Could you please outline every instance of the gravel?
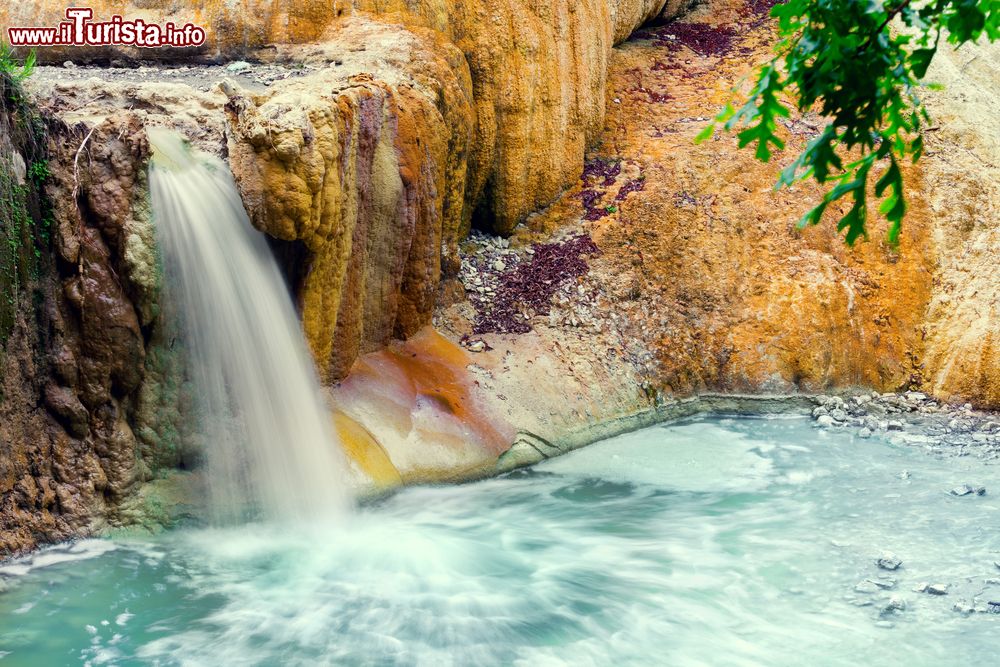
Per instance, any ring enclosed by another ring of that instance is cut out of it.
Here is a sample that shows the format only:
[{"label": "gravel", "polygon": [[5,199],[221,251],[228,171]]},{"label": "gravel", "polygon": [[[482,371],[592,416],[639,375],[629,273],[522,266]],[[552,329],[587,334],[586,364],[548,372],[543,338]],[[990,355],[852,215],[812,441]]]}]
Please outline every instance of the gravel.
[{"label": "gravel", "polygon": [[[840,428],[853,430],[858,437],[863,439],[880,436],[895,444],[922,448],[935,455],[958,456],[974,456],[987,461],[1000,460],[1000,421],[995,413],[974,410],[970,404],[952,405],[940,402],[922,392],[911,391],[897,394],[870,392],[852,396],[822,395],[814,398],[816,405],[812,412],[815,426],[827,429]],[[949,493],[958,497],[984,495],[987,489],[973,483],[957,483]]]}]

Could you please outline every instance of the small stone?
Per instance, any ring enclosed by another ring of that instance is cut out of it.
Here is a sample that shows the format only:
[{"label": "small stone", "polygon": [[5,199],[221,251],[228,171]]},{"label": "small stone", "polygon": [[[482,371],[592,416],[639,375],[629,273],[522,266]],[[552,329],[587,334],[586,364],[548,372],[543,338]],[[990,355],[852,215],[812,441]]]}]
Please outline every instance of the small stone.
[{"label": "small stone", "polygon": [[873,594],[878,592],[882,589],[871,580],[866,580],[859,582],[854,588],[854,592],[865,594]]},{"label": "small stone", "polygon": [[920,392],[910,391],[905,394],[906,398],[911,401],[922,402],[928,399],[925,393]]},{"label": "small stone", "polygon": [[498,260],[494,262],[493,267],[494,270],[499,272],[505,270],[506,264],[502,260]]},{"label": "small stone", "polygon": [[829,413],[831,417],[835,420],[839,422],[846,421],[849,416],[844,410],[839,408],[835,408]]},{"label": "small stone", "polygon": [[251,66],[248,62],[244,61],[235,61],[226,66],[226,70],[230,72],[237,73],[242,72],[248,70]]},{"label": "small stone", "polygon": [[892,420],[887,422],[886,426],[887,430],[894,431],[901,431],[905,428],[902,422],[896,420]]},{"label": "small stone", "polygon": [[906,610],[906,601],[897,596],[891,596],[882,610],[882,614],[889,614]]},{"label": "small stone", "polygon": [[471,352],[480,352],[484,351],[486,346],[484,341],[480,340],[470,342],[467,347]]},{"label": "small stone", "polygon": [[898,476],[899,478],[904,480],[909,479],[910,479],[911,475],[911,473],[907,470],[903,470]]},{"label": "small stone", "polygon": [[813,419],[817,419],[821,416],[829,414],[829,412],[826,408],[822,406],[817,406],[812,412]]},{"label": "small stone", "polygon": [[974,494],[980,496],[985,495],[986,491],[985,487],[979,486],[975,487],[965,484],[954,488],[949,491],[950,494],[959,497],[969,496]]},{"label": "small stone", "polygon": [[902,565],[902,561],[897,556],[890,552],[885,552],[876,560],[876,564],[881,568],[886,570],[895,571]]},{"label": "small stone", "polygon": [[975,612],[976,610],[975,606],[966,601],[962,601],[956,602],[953,606],[953,610],[960,613],[966,614],[970,614]]},{"label": "small stone", "polygon": [[869,428],[864,427],[859,430],[858,435],[860,438],[864,438],[866,439],[871,437],[873,433]]},{"label": "small stone", "polygon": [[821,415],[816,421],[819,426],[826,427],[830,427],[836,424],[835,420],[829,415]]},{"label": "small stone", "polygon": [[68,60],[63,63],[63,67],[67,69],[74,69],[78,66],[73,62],[74,61]]},{"label": "small stone", "polygon": [[948,586],[945,584],[930,584],[926,582],[922,582],[914,588],[914,592],[925,593],[932,595],[936,595],[940,596],[947,595]]}]

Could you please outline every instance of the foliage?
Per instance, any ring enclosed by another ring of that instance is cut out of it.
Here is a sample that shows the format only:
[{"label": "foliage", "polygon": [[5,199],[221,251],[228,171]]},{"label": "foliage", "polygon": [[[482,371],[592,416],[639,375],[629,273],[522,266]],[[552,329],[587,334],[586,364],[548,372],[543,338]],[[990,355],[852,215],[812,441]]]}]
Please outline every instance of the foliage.
[{"label": "foliage", "polygon": [[45,134],[43,121],[26,102],[20,85],[33,69],[34,59],[31,55],[20,65],[13,60],[9,49],[0,45],[0,296],[0,344],[4,341],[12,329],[20,307],[34,302],[30,288],[44,266],[43,251],[49,247],[52,218],[51,206],[41,193],[43,182],[51,176],[45,153]]},{"label": "foliage", "polygon": [[23,62],[19,63],[15,57],[12,48],[7,44],[0,42],[0,73],[14,84],[13,89],[17,89],[17,84],[19,84],[29,77],[33,73],[36,62],[36,55],[34,50],[30,51]]},{"label": "foliage", "polygon": [[[770,15],[778,20],[779,40],[774,58],[759,69],[748,99],[738,109],[730,102],[695,141],[709,139],[718,123],[728,130],[737,129],[740,148],[753,143],[757,159],[766,162],[785,144],[778,134],[779,121],[790,116],[790,105],[802,112],[817,110],[828,119],[827,125],[782,173],[777,188],[811,177],[821,184],[833,183],[820,202],[802,218],[799,225],[818,224],[829,206],[841,199],[850,200],[850,208],[837,225],[849,245],[867,234],[866,226],[869,204],[869,176],[880,174],[874,184],[874,196],[883,200],[878,210],[889,220],[889,242],[896,243],[906,208],[901,163],[907,159],[917,162],[923,151],[922,131],[931,118],[917,93],[942,40],[957,45],[978,40],[984,33],[990,41],[1000,39],[1000,0],[791,0],[773,7]],[[901,24],[898,30],[889,28],[894,21]]]},{"label": "foliage", "polygon": [[32,162],[32,163],[28,170],[28,174],[37,184],[41,184],[51,176],[48,166],[48,160],[44,159]]}]

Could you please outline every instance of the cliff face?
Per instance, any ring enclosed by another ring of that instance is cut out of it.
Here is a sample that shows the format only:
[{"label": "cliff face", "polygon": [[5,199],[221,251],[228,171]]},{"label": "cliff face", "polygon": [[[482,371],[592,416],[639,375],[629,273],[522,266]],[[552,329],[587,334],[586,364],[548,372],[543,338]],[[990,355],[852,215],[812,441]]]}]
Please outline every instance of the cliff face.
[{"label": "cliff face", "polygon": [[928,134],[928,154],[924,167],[924,181],[914,185],[926,200],[934,221],[933,240],[936,250],[933,288],[926,316],[926,351],[924,357],[926,386],[935,394],[953,401],[969,401],[996,409],[1000,407],[1000,274],[995,266],[1000,246],[1000,129],[995,109],[1000,105],[1000,44],[968,45],[959,50],[940,53],[927,77],[944,85],[944,89],[928,97],[928,105],[937,131]]},{"label": "cliff face", "polygon": [[[257,96],[230,89],[228,149],[230,162],[255,226],[301,250],[296,287],[306,334],[325,379],[342,378],[358,354],[384,347],[393,336],[405,338],[429,321],[442,271],[455,274],[458,241],[467,230],[462,219],[471,207],[465,189],[470,145],[474,139],[471,83],[464,59],[454,47],[427,31],[417,34],[361,20],[350,20],[321,46],[296,52],[307,62],[322,63],[318,73],[276,86]],[[340,60],[335,55],[361,42],[366,48]]]},{"label": "cliff face", "polygon": [[[358,355],[383,348],[392,337],[409,337],[429,321],[440,292],[455,294],[459,243],[474,221],[504,232],[575,180],[585,145],[602,127],[607,60],[613,44],[661,9],[662,2],[600,2],[556,4],[424,3],[417,9],[361,3],[354,7],[267,3],[233,12],[223,3],[199,5],[192,16],[171,15],[177,4],[94,5],[96,19],[116,13],[152,21],[187,18],[210,26],[210,45],[193,56],[259,57],[269,77],[239,76],[221,66],[109,71],[64,69],[41,71],[26,83],[48,124],[51,174],[45,185],[51,208],[50,273],[39,282],[40,303],[22,308],[8,344],[4,413],[3,554],[118,522],[142,520],[133,503],[140,485],[181,466],[197,465],[199,443],[185,416],[190,408],[183,357],[160,282],[146,186],[146,126],[176,128],[200,148],[228,156],[254,223],[272,236],[302,311],[306,333],[325,379],[343,378]],[[59,21],[64,7],[47,2],[0,8],[0,23],[36,25]],[[140,52],[118,49],[42,50],[49,61],[133,58]],[[189,58],[191,52],[141,51],[142,57]],[[502,428],[486,438],[491,456],[502,446]],[[356,434],[364,429],[342,412],[337,424]],[[312,39],[318,44],[269,47]]]},{"label": "cliff face", "polygon": [[[146,360],[142,308],[151,295],[143,292],[142,242],[133,212],[139,210],[132,199],[145,175],[136,166],[143,151],[133,124],[95,132],[94,165],[72,170],[56,166],[74,163],[69,143],[73,131],[55,121],[48,124],[25,108],[5,111],[5,116],[20,115],[20,124],[37,130],[32,140],[50,148],[47,154],[8,135],[3,137],[5,206],[15,201],[9,194],[38,192],[36,208],[22,221],[20,243],[27,243],[35,264],[20,290],[5,284],[4,297],[15,305],[13,325],[3,335],[3,399],[0,403],[0,469],[0,552],[8,553],[32,546],[36,540],[64,538],[88,530],[113,517],[118,506],[148,475],[132,427],[142,422],[137,413]],[[27,159],[35,173],[31,182],[8,170],[11,156]],[[13,229],[4,224],[5,236]]]},{"label": "cliff face", "polygon": [[[183,24],[191,21],[207,29],[206,45],[188,50],[99,47],[46,48],[39,55],[48,62],[127,59],[166,59],[273,58],[275,45],[338,40],[340,53],[359,52],[371,47],[366,34],[344,28],[353,16],[364,16],[393,27],[390,33],[405,43],[412,38],[408,31],[430,31],[459,50],[471,77],[470,100],[474,111],[465,194],[471,204],[461,217],[466,227],[474,214],[478,224],[506,235],[531,212],[547,204],[575,180],[585,146],[595,139],[602,125],[608,57],[612,47],[647,20],[665,11],[668,17],[680,13],[688,0],[559,0],[555,2],[528,0],[428,0],[421,2],[362,0],[327,2],[269,1],[253,0],[236,5],[222,0],[189,0],[183,3],[158,1],[135,3],[101,1],[91,4],[96,21],[117,14],[150,22]],[[64,18],[65,5],[51,0],[37,0],[0,8],[0,25],[54,25]],[[401,68],[414,75],[426,67],[415,58]],[[449,46],[430,59],[445,57],[458,64]],[[424,127],[424,136],[434,136]]]},{"label": "cliff face", "polygon": [[[900,247],[887,246],[877,223],[868,242],[848,249],[829,223],[801,232],[793,224],[820,190],[804,184],[775,194],[771,188],[780,165],[760,165],[728,135],[696,147],[691,140],[770,43],[756,3],[718,2],[685,19],[702,27],[665,26],[611,49],[665,3],[635,0],[358,2],[249,4],[234,14],[227,3],[204,3],[188,18],[175,3],[123,9],[125,16],[200,20],[214,29],[203,56],[258,57],[254,65],[124,69],[45,68],[26,83],[48,124],[51,241],[42,254],[50,270],[37,276],[35,298],[0,312],[0,331],[6,332],[0,428],[0,554],[144,516],[132,503],[170,470],[197,465],[200,444],[190,427],[183,353],[160,281],[146,189],[146,126],[169,126],[230,162],[254,225],[269,234],[303,316],[304,329],[324,380],[333,385],[336,427],[359,470],[378,485],[486,474],[512,441],[538,452],[579,430],[700,391],[822,391],[857,386],[889,390],[920,387],[944,398],[1000,407],[1000,360],[994,335],[999,295],[991,260],[998,248],[996,90],[996,46],[979,57],[941,54],[939,77],[949,86],[930,100],[942,129],[930,133],[926,158],[907,174],[911,208]],[[0,9],[4,24],[57,15],[63,8],[47,2]],[[788,122],[789,156],[815,132],[822,120],[808,116]],[[8,180],[28,149],[11,139]],[[467,238],[473,224],[511,238]],[[720,50],[684,40],[707,30]],[[88,57],[129,57],[94,50]],[[584,166],[585,146],[597,147]]]}]

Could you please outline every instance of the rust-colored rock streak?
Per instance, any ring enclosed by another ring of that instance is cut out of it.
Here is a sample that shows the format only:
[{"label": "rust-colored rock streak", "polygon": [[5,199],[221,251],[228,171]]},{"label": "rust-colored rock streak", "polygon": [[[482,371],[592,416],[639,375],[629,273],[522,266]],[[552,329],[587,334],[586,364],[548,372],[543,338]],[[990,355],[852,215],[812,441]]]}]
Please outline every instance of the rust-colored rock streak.
[{"label": "rust-colored rock streak", "polygon": [[513,442],[514,430],[498,412],[487,407],[477,382],[467,369],[470,360],[466,352],[430,328],[425,328],[405,343],[397,343],[384,350],[360,358],[346,380],[332,389],[332,397],[339,410],[363,428],[383,450],[404,481],[435,481],[466,478],[477,473],[489,473],[498,457]]}]

